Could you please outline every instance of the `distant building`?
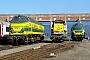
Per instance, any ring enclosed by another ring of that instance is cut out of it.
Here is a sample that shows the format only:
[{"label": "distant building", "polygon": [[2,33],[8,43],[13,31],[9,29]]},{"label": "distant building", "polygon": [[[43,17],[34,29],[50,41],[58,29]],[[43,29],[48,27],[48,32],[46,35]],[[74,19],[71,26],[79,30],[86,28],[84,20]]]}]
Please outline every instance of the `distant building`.
[{"label": "distant building", "polygon": [[[76,19],[85,20],[90,20],[90,13],[77,13],[73,14],[22,14],[20,15],[24,15],[29,17],[35,20],[41,21],[45,21],[56,20],[78,20]],[[6,18],[8,22],[9,21],[15,16],[20,14],[0,14],[0,20],[6,20]]]}]

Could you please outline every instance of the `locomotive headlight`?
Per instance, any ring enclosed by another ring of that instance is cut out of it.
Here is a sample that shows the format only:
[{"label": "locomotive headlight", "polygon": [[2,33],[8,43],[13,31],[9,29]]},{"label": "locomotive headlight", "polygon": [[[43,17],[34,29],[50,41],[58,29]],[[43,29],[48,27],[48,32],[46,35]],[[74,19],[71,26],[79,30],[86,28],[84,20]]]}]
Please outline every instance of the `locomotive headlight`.
[{"label": "locomotive headlight", "polygon": [[83,35],[83,32],[82,33]]},{"label": "locomotive headlight", "polygon": [[84,30],[83,29],[82,34],[84,34]]},{"label": "locomotive headlight", "polygon": [[45,37],[45,34],[42,35]]},{"label": "locomotive headlight", "polygon": [[75,33],[75,31],[73,30],[74,35]]},{"label": "locomotive headlight", "polygon": [[80,33],[82,33],[83,36],[84,34],[84,30]]},{"label": "locomotive headlight", "polygon": [[44,36],[45,38],[45,33]]}]

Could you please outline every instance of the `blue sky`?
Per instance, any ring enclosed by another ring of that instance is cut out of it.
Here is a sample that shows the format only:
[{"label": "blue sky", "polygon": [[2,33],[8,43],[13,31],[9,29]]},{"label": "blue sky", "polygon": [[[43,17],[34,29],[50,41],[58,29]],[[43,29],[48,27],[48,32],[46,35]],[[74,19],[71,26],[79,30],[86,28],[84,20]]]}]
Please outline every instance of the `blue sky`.
[{"label": "blue sky", "polygon": [[90,0],[0,0],[0,14],[47,14],[51,13],[52,15],[52,13],[56,14],[63,13],[90,13]]}]

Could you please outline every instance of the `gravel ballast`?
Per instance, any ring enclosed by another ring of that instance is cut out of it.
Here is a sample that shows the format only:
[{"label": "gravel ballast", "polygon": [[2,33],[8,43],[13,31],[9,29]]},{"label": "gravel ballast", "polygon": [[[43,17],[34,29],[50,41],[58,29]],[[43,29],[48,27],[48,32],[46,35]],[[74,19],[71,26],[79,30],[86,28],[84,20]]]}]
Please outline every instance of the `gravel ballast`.
[{"label": "gravel ballast", "polygon": [[84,40],[79,44],[75,45],[73,49],[72,49],[59,53],[56,54],[56,57],[45,58],[44,60],[90,60],[90,41],[86,40]]}]

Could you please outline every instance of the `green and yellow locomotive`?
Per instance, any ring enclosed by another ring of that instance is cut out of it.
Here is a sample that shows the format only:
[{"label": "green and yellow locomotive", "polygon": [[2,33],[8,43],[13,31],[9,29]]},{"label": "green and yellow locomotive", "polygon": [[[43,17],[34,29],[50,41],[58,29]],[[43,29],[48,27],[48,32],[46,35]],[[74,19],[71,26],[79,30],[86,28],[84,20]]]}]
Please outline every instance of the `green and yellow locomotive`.
[{"label": "green and yellow locomotive", "polygon": [[71,38],[74,40],[82,41],[83,39],[84,37],[85,39],[85,27],[83,25],[83,23],[82,25],[79,21],[78,23],[74,24],[71,29]]},{"label": "green and yellow locomotive", "polygon": [[27,42],[25,43],[31,42],[40,41],[44,39],[44,26],[40,23],[28,17],[20,15],[14,17],[13,18],[10,22],[10,30],[9,34],[12,42],[14,45],[18,45],[20,43]]},{"label": "green and yellow locomotive", "polygon": [[67,37],[67,26],[66,21],[62,20],[55,20],[52,25],[51,30],[51,37],[50,37],[52,41],[60,41],[60,42],[64,41]]}]

